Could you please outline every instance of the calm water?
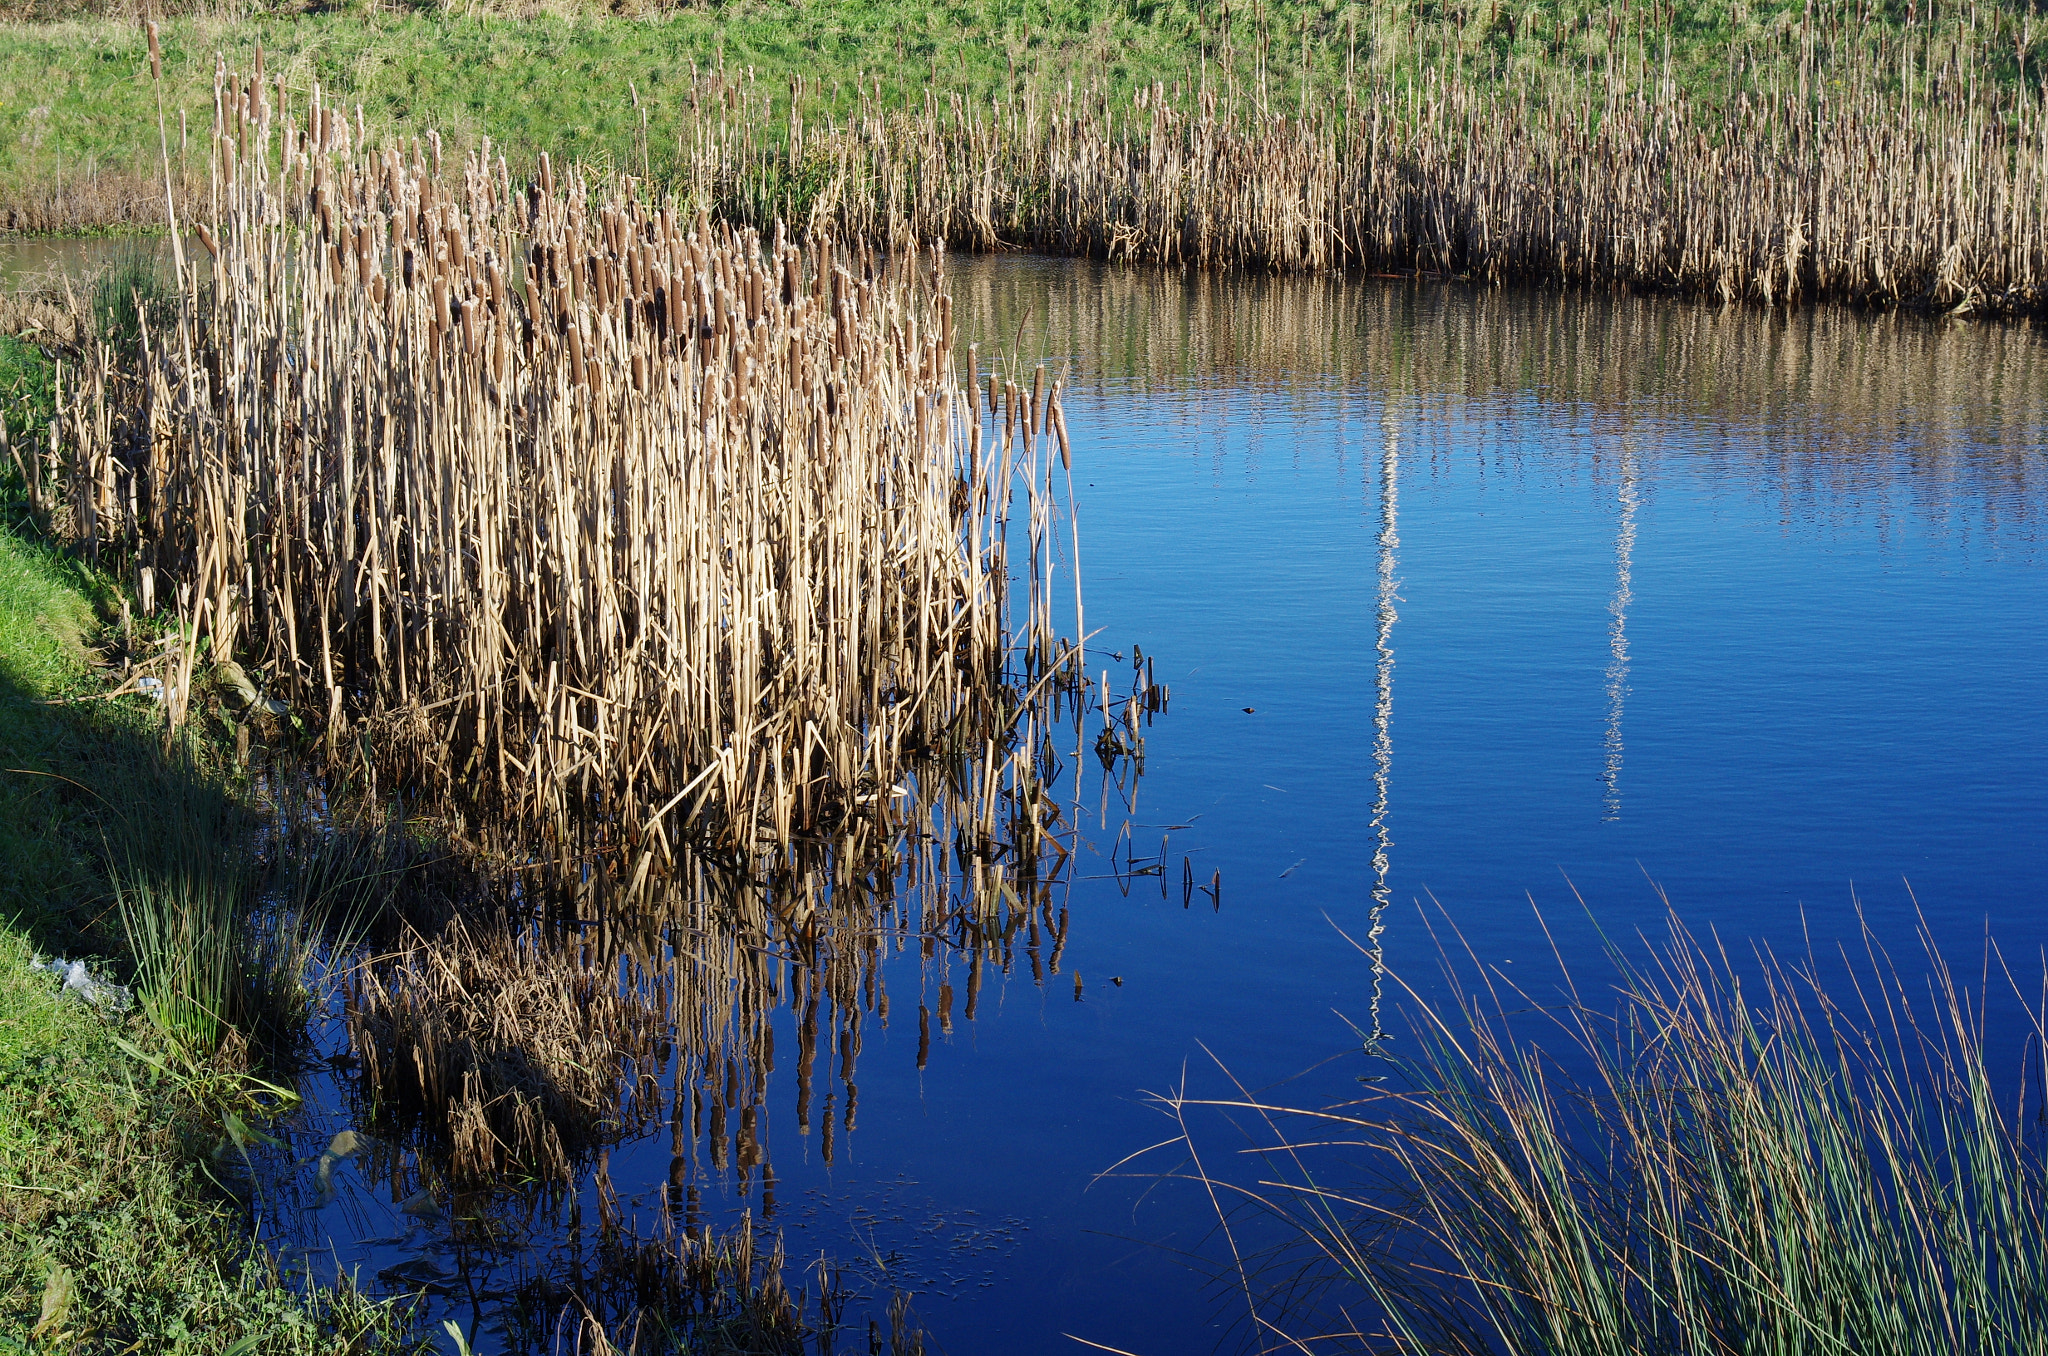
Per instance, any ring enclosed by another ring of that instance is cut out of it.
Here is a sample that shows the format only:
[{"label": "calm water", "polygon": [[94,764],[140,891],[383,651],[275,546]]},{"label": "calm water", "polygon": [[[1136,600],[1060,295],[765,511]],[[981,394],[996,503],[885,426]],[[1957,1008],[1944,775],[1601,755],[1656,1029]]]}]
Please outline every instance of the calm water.
[{"label": "calm water", "polygon": [[[1077,884],[1068,962],[1089,980],[1085,998],[1013,980],[926,1076],[883,1090],[890,1056],[870,1050],[874,1133],[852,1143],[871,1171],[907,1170],[943,1200],[1031,1219],[1034,1232],[998,1272],[1021,1283],[927,1311],[953,1351],[1058,1351],[1064,1331],[1147,1354],[1201,1349],[1217,1312],[1163,1248],[1199,1245],[1209,1217],[1188,1188],[1089,1177],[1170,1130],[1134,1093],[1179,1081],[1222,1092],[1210,1055],[1259,1087],[1353,1045],[1343,1017],[1366,1026],[1370,971],[1334,929],[1364,937],[1384,848],[1385,949],[1392,969],[1429,991],[1438,952],[1421,914],[1460,930],[1482,960],[1531,970],[1548,956],[1539,909],[1584,970],[1600,973],[1585,907],[1611,935],[1663,929],[1664,898],[1692,925],[1792,952],[1856,939],[1858,903],[1883,943],[1914,965],[1915,899],[1940,944],[1973,972],[1987,932],[2036,974],[2048,932],[2048,353],[2032,334],[1824,315],[1779,319],[1634,299],[1580,299],[1379,282],[1188,281],[1029,260],[963,266],[955,287],[969,327],[1071,368],[1088,616],[1100,649],[1142,644],[1172,682],[1172,714],[1151,736],[1137,819],[1189,826],[1171,842],[1225,879],[1221,912],[1102,879]],[[1346,1064],[1293,1084],[1290,1094],[1342,1096]]]},{"label": "calm water", "polygon": [[[783,1061],[758,1095],[759,1165],[724,1167],[689,1126],[613,1151],[608,1171],[628,1214],[681,1172],[714,1218],[772,1210],[795,1260],[840,1257],[872,1292],[902,1284],[944,1351],[1002,1356],[1081,1350],[1065,1333],[1148,1356],[1208,1350],[1241,1311],[1204,1279],[1222,1253],[1206,1200],[1184,1184],[1098,1173],[1174,1132],[1143,1091],[1228,1088],[1221,1072],[1303,1102],[1342,1097],[1361,1067],[1350,1025],[1371,1025],[1372,969],[1354,946],[1378,920],[1390,970],[1435,994],[1438,948],[1455,928],[1481,961],[1550,985],[1543,918],[1571,963],[1598,977],[1594,924],[1620,938],[1663,928],[1665,902],[1696,927],[1793,951],[1855,940],[1859,913],[1911,968],[1917,903],[1937,941],[1974,974],[1987,931],[2025,971],[2048,945],[2048,351],[2034,333],[1826,314],[1785,319],[1637,299],[1559,297],[1374,281],[1193,280],[1030,259],[955,262],[956,320],[967,337],[1067,370],[1092,666],[1124,688],[1135,644],[1172,688],[1171,712],[1151,729],[1134,805],[1084,757],[1082,857],[1062,900],[1070,918],[1056,972],[985,967],[971,1021],[965,959],[912,946],[885,962],[891,1019],[866,1018],[854,1062],[821,1059],[809,1133],[798,1131],[794,1016],[773,1017]],[[346,1174],[348,1191],[299,1225],[364,1276],[433,1241],[404,1231],[385,1190]],[[496,1292],[485,1282],[448,1307],[491,1345]],[[1166,835],[1167,877],[1120,878],[1111,857],[1157,857]],[[1202,885],[1220,872],[1220,898],[1182,895],[1182,858]],[[1220,1125],[1209,1142],[1224,1161],[1237,1144]],[[921,1003],[931,1049],[919,1068]]]}]

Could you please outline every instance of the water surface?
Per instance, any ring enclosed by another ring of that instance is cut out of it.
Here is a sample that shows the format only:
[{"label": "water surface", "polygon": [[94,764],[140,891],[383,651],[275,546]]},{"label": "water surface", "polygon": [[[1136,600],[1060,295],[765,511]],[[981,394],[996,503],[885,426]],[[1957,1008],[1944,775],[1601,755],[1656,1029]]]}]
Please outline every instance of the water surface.
[{"label": "water surface", "polygon": [[[1065,374],[1092,668],[1121,694],[1139,646],[1172,692],[1135,783],[1079,756],[1077,861],[1057,890],[1066,926],[1026,958],[909,941],[880,962],[887,1007],[826,1028],[813,1061],[787,1000],[769,1018],[783,1062],[747,1074],[747,1127],[696,1117],[612,1152],[606,1170],[626,1212],[651,1216],[671,1182],[714,1221],[748,1210],[784,1228],[792,1259],[840,1258],[873,1295],[901,1285],[944,1351],[1002,1356],[1080,1350],[1067,1333],[1146,1356],[1208,1350],[1242,1308],[1204,1278],[1224,1255],[1207,1199],[1184,1184],[1098,1173],[1174,1132],[1143,1090],[1228,1087],[1221,1072],[1303,1102],[1342,1096],[1362,1067],[1354,1029],[1405,1030],[1397,983],[1378,985],[1363,950],[1376,933],[1392,976],[1433,997],[1441,947],[1554,988],[1552,954],[1598,978],[1598,938],[1661,932],[1666,909],[1730,941],[1824,956],[1868,927],[1910,968],[1919,923],[1973,975],[1987,935],[2037,975],[2048,931],[2048,573],[2048,353],[2033,331],[1825,312],[1777,316],[1639,298],[1542,294],[1390,281],[1197,278],[1013,257],[952,264],[962,335]],[[293,1225],[309,1247],[367,1275],[423,1243],[389,1203],[398,1193],[347,1168],[343,1197]],[[499,1291],[482,1282],[440,1302],[491,1347]]]}]

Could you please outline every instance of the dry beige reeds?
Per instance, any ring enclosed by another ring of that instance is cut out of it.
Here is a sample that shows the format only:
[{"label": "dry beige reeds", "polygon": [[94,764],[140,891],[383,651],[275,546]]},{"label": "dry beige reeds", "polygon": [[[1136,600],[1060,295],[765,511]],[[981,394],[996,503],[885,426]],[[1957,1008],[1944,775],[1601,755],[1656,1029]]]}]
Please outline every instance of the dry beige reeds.
[{"label": "dry beige reeds", "polygon": [[[1125,101],[1098,89],[1022,90],[975,104],[931,92],[921,107],[893,111],[869,94],[840,122],[800,83],[781,101],[746,78],[713,71],[679,134],[679,164],[693,196],[737,220],[796,220],[812,231],[891,244],[938,239],[975,250],[1011,246],[1165,265],[1272,270],[1394,269],[1570,283],[1615,283],[1768,304],[1815,299],[2031,314],[2048,299],[2048,133],[2037,92],[1984,75],[2010,54],[2000,25],[1871,41],[1834,18],[1779,38],[1767,53],[1731,49],[1728,88],[1712,108],[1680,85],[1667,57],[1617,41],[1577,84],[1541,66],[1482,73],[1455,47],[1411,65],[1354,68],[1337,87],[1273,107],[1257,87],[1155,84]],[[786,120],[787,143],[760,134]]]},{"label": "dry beige reeds", "polygon": [[659,1076],[669,1055],[670,995],[665,977],[573,942],[551,941],[531,930],[514,931],[501,919],[496,927],[472,932],[458,921],[430,944],[413,932],[390,960],[358,968],[348,986],[345,1026],[376,1106],[376,1126],[394,1128],[434,1150],[456,1182],[493,1182],[512,1175],[565,1183],[588,1151],[626,1137],[660,1114],[664,1102]]},{"label": "dry beige reeds", "polygon": [[[21,182],[11,188],[0,202],[0,232],[25,235],[44,235],[162,228],[166,215],[165,183],[160,173],[88,167],[78,173],[46,182]],[[206,186],[203,182],[177,184],[180,213],[188,214],[206,202]]]},{"label": "dry beige reeds", "polygon": [[[632,888],[674,867],[686,839],[740,858],[828,834],[856,855],[887,840],[887,807],[919,760],[1021,715],[1007,675],[1040,682],[1065,656],[1052,621],[1055,457],[1068,458],[1057,384],[987,373],[987,394],[957,381],[941,254],[910,250],[889,259],[774,241],[542,170],[523,186],[485,152],[443,175],[437,149],[363,150],[351,120],[315,99],[301,118],[286,110],[284,86],[221,79],[211,220],[193,224],[205,248],[176,261],[175,314],[156,315],[137,384],[105,350],[65,377],[57,486],[81,538],[126,552],[214,653],[240,653],[323,734],[332,758],[508,825],[627,855]],[[1020,489],[1027,605],[1008,610],[1010,520]]]}]

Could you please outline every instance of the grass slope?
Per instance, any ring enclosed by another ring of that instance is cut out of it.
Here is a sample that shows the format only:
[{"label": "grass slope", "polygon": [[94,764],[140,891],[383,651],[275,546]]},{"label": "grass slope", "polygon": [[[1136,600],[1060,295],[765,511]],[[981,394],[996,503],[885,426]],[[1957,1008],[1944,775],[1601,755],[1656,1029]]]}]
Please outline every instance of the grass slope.
[{"label": "grass slope", "polygon": [[[1119,100],[1142,85],[1215,86],[1225,73],[1286,109],[1303,81],[1334,86],[1352,61],[1416,71],[1454,57],[1461,78],[1483,84],[1511,69],[1535,70],[1562,89],[1592,77],[1609,49],[1669,53],[1675,78],[1710,108],[1720,105],[1738,59],[1749,81],[1796,74],[1801,26],[1840,43],[1897,40],[1911,17],[1926,67],[1966,23],[2011,34],[2012,57],[1979,74],[1989,80],[2038,79],[2038,36],[2016,3],[1928,15],[1905,0],[1755,0],[1677,0],[1648,6],[1603,0],[1510,5],[1499,0],[1285,0],[1231,5],[1223,0],[741,0],[626,17],[574,10],[510,20],[485,8],[396,10],[360,1],[314,12],[173,18],[163,24],[164,98],[172,154],[193,181],[202,180],[216,60],[246,72],[261,41],[270,71],[306,100],[316,84],[379,131],[440,132],[460,149],[489,135],[519,172],[542,150],[606,167],[663,174],[676,160],[677,129],[689,108],[693,68],[751,69],[781,96],[795,75],[840,115],[852,106],[856,81],[900,105],[935,91],[979,97],[1024,86],[1103,85]],[[143,34],[132,18],[38,18],[0,24],[0,230],[66,229],[161,219],[157,100]],[[182,111],[199,148],[197,163],[179,135]]]},{"label": "grass slope", "polygon": [[[100,689],[87,650],[119,596],[113,585],[38,537],[24,512],[11,466],[0,477],[0,1058],[0,1351],[319,1353],[401,1349],[403,1316],[347,1292],[305,1298],[247,1246],[242,1209],[209,1168],[229,1080],[208,1069],[168,1078],[130,1052],[162,1045],[140,1018],[112,1019],[61,996],[55,977],[30,967],[37,955],[90,956],[96,973],[121,969],[119,927],[111,920],[102,831],[111,811],[157,808],[119,804],[125,786],[174,794],[148,713],[101,701],[60,703]],[[47,358],[17,339],[0,336],[0,398],[16,440],[53,374]]]}]

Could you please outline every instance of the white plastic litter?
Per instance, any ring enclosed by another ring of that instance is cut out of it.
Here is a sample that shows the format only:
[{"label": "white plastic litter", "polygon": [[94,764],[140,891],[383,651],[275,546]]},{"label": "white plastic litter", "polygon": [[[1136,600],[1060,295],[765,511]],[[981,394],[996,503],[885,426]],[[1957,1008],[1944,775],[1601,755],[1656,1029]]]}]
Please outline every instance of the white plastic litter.
[{"label": "white plastic litter", "polygon": [[116,1013],[126,1012],[134,1005],[131,989],[92,976],[84,960],[70,961],[58,958],[46,962],[36,961],[36,968],[47,971],[61,980],[60,998],[84,1002],[95,1008]]},{"label": "white plastic litter", "polygon": [[137,680],[137,689],[141,695],[151,698],[160,703],[165,700],[165,686],[161,679],[154,676],[143,676]]},{"label": "white plastic litter", "polygon": [[328,1148],[320,1157],[316,1174],[316,1191],[319,1205],[323,1206],[333,1201],[336,1191],[333,1174],[335,1166],[371,1146],[371,1138],[353,1130],[343,1130],[333,1137]]}]

